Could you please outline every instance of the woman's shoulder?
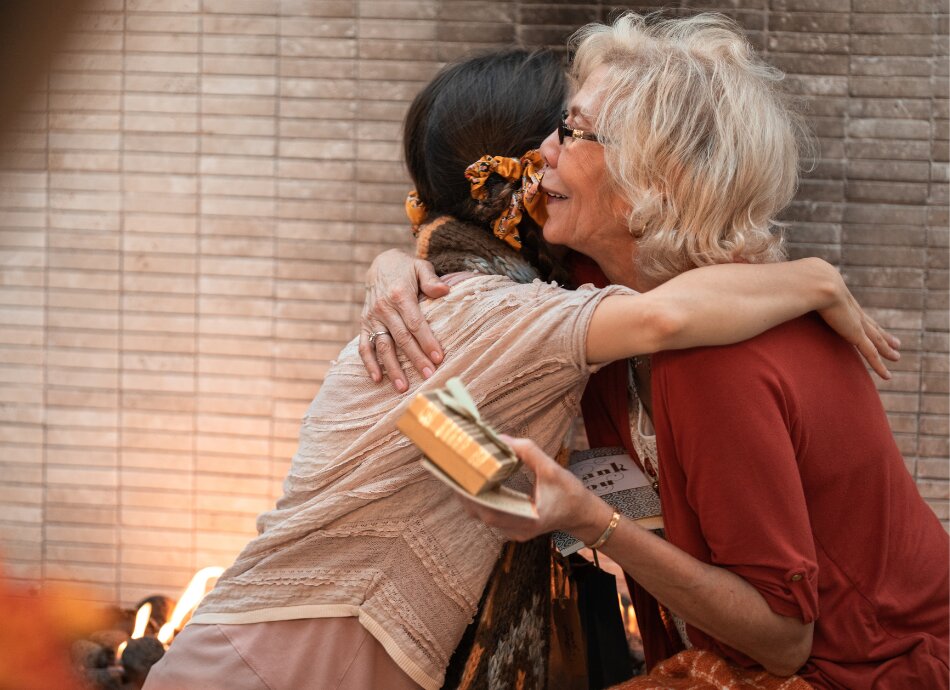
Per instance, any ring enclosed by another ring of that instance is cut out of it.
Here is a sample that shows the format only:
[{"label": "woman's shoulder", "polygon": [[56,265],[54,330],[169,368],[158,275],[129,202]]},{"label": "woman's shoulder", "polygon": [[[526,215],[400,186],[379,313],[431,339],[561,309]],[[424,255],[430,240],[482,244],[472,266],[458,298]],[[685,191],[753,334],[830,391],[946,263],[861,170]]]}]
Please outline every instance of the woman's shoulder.
[{"label": "woman's shoulder", "polygon": [[499,300],[517,300],[542,303],[552,300],[559,300],[567,302],[585,302],[595,295],[605,294],[636,294],[632,290],[619,286],[609,286],[605,288],[598,288],[588,283],[575,289],[568,289],[553,282],[547,282],[537,279],[529,283],[519,283],[506,276],[477,274],[453,274],[451,292],[445,297],[429,301],[434,305],[441,303],[447,305],[463,301],[476,299]]},{"label": "woman's shoulder", "polygon": [[538,280],[528,283],[519,283],[505,276],[472,273],[474,274],[455,274],[448,276],[451,289],[448,295],[440,298],[423,300],[424,308],[434,311],[442,309],[457,310],[465,305],[473,305],[479,303],[499,302],[515,300],[527,303],[548,292],[562,290],[555,285],[544,283]]}]

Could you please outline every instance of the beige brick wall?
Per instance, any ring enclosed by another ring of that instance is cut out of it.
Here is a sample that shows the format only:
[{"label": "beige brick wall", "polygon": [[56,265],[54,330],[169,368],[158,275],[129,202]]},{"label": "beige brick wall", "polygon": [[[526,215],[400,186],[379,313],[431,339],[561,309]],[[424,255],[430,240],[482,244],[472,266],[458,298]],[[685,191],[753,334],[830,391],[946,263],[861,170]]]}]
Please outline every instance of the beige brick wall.
[{"label": "beige brick wall", "polygon": [[[295,445],[298,421],[338,348],[354,334],[364,267],[380,249],[407,241],[401,205],[407,186],[400,159],[399,126],[408,100],[442,63],[476,48],[519,41],[560,46],[571,27],[607,15],[608,3],[461,2],[438,0],[95,0],[78,19],[52,69],[3,145],[0,186],[0,537],[5,568],[16,577],[79,581],[93,585],[100,599],[128,603],[155,591],[174,593],[199,566],[227,563],[253,532],[254,516],[272,503]],[[819,254],[839,263],[852,287],[878,318],[905,339],[905,356],[893,381],[880,386],[896,435],[918,484],[941,518],[947,520],[947,9],[928,0],[757,0],[716,4],[738,18],[809,103],[824,155],[789,214],[795,254]]]}]

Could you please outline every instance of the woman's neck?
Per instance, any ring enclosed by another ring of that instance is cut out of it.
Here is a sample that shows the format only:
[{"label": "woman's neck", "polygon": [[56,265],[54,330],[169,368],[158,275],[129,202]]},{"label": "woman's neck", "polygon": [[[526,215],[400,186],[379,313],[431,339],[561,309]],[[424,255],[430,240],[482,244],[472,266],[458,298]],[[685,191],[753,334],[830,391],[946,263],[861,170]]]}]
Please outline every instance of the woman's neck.
[{"label": "woman's neck", "polygon": [[611,237],[605,234],[596,238],[585,247],[581,251],[597,263],[611,284],[622,285],[641,292],[647,291],[651,286],[647,285],[641,280],[636,266],[637,252],[635,239],[627,233]]}]

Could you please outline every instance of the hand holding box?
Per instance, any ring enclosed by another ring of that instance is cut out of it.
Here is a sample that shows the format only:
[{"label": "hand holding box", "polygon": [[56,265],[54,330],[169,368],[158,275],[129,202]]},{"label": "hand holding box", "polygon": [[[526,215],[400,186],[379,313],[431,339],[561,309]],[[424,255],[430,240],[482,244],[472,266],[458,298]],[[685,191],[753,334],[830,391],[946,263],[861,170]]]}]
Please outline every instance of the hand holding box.
[{"label": "hand holding box", "polygon": [[446,384],[445,388],[417,395],[406,412],[397,422],[397,427],[418,446],[429,459],[444,473],[473,496],[482,494],[496,487],[519,467],[520,462],[514,452],[482,418],[474,402],[459,378],[452,378]]}]

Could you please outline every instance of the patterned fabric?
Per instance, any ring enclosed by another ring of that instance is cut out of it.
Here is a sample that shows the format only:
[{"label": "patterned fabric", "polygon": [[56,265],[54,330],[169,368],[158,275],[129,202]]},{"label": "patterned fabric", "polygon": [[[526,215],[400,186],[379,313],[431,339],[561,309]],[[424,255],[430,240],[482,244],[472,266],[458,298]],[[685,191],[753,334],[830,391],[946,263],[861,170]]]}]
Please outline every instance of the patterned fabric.
[{"label": "patterned fabric", "polygon": [[508,206],[493,223],[493,231],[496,236],[515,249],[521,249],[521,240],[517,230],[524,210],[540,227],[548,220],[543,195],[539,193],[543,172],[544,163],[539,150],[531,150],[519,159],[500,156],[485,155],[466,169],[465,174],[471,185],[472,198],[482,200],[487,197],[486,183],[492,174],[496,174],[511,182],[521,181],[520,188],[513,193]]},{"label": "patterned fabric", "polygon": [[539,150],[533,150],[526,153],[521,160],[523,168],[522,177],[522,189],[524,193],[523,201],[525,208],[529,215],[540,227],[547,221],[547,214],[543,196],[540,192],[540,184],[543,178],[545,163]]},{"label": "patterned fabric", "polygon": [[[477,612],[452,656],[443,687],[447,690],[492,690],[512,687],[523,690],[548,687],[569,690],[587,687],[587,668],[577,596],[568,577],[568,562],[553,552],[549,535],[542,535],[525,543],[508,542],[488,582]],[[569,458],[567,448],[563,446],[556,458],[564,466]]]},{"label": "patterned fabric", "polygon": [[479,606],[478,614],[452,656],[443,687],[458,690],[488,690],[510,687],[513,680],[523,688],[547,688],[547,667],[550,638],[551,595],[550,590],[551,563],[550,540],[544,535],[524,543],[508,542],[493,572]]},{"label": "patterned fabric", "polygon": [[465,177],[469,180],[471,187],[471,196],[476,199],[483,200],[487,198],[488,192],[485,185],[490,175],[496,174],[509,181],[514,182],[520,179],[522,172],[522,166],[519,159],[503,156],[486,155],[465,169]]},{"label": "patterned fabric", "polygon": [[414,236],[416,236],[420,227],[426,220],[428,213],[427,208],[415,189],[409,192],[405,202],[405,211],[411,223],[411,228]]},{"label": "patterned fabric", "polygon": [[612,690],[810,690],[812,686],[797,676],[783,678],[764,671],[749,670],[730,665],[722,658],[710,652],[697,650],[688,650],[679,653],[657,665],[647,676],[640,676],[616,686]]},{"label": "patterned fabric", "polygon": [[655,431],[648,413],[640,401],[635,381],[634,360],[630,359],[628,363],[629,371],[628,396],[629,402],[628,421],[630,427],[631,439],[645,474],[656,483],[659,475],[659,461],[656,443]]},{"label": "patterned fabric", "polygon": [[[511,182],[521,181],[520,187],[513,193],[507,207],[493,223],[493,232],[497,237],[516,250],[521,249],[521,241],[517,231],[524,209],[540,227],[547,221],[547,214],[543,196],[540,192],[540,184],[543,177],[544,162],[539,150],[531,150],[519,159],[501,156],[486,155],[468,167],[464,173],[471,185],[471,196],[477,200],[487,199],[486,183],[492,174],[496,174]],[[428,209],[416,190],[412,189],[405,200],[405,211],[411,223],[411,229],[414,237],[418,237],[420,229],[428,217]]]}]

